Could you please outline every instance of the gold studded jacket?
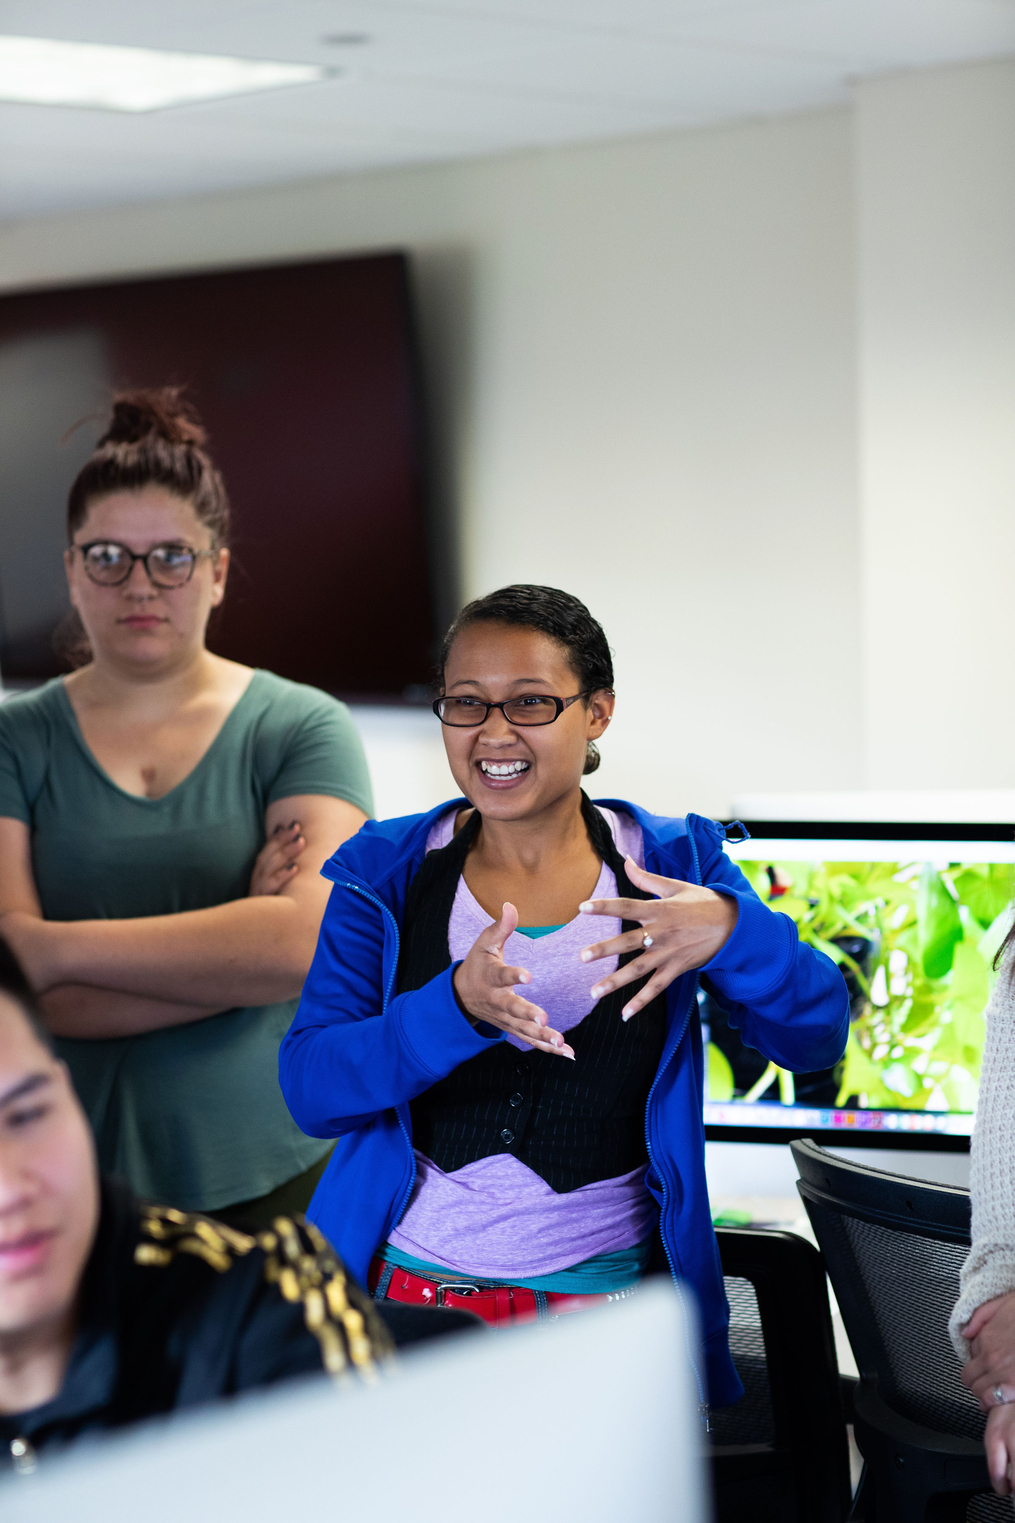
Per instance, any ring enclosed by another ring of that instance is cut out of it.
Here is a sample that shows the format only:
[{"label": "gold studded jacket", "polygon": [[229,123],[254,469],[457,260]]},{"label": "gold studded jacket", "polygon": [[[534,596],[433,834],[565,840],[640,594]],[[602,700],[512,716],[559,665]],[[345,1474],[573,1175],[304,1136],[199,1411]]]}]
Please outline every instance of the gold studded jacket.
[{"label": "gold studded jacket", "polygon": [[200,1215],[139,1202],[122,1182],[103,1180],[100,1228],[82,1283],[80,1329],[60,1395],[32,1412],[0,1417],[0,1461],[21,1472],[33,1469],[42,1451],[63,1446],[79,1437],[324,1370],[339,1381],[372,1381],[393,1350],[391,1338],[366,1295],[348,1277],[336,1255],[314,1226],[298,1218],[279,1217],[268,1230],[251,1237]]}]

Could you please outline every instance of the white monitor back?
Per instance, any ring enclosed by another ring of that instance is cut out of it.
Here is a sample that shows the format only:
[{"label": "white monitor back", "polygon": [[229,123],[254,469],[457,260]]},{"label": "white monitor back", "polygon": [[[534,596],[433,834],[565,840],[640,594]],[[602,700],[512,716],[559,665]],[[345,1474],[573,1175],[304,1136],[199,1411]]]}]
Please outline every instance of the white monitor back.
[{"label": "white monitor back", "polygon": [[0,1485],[0,1513],[6,1523],[221,1523],[222,1519],[258,1523],[298,1517],[338,1523],[538,1523],[674,1523],[705,1523],[709,1515],[701,1456],[702,1439],[679,1299],[670,1286],[657,1282],[622,1304],[515,1331],[453,1338],[402,1358],[398,1370],[373,1389],[306,1382],[116,1436]]}]

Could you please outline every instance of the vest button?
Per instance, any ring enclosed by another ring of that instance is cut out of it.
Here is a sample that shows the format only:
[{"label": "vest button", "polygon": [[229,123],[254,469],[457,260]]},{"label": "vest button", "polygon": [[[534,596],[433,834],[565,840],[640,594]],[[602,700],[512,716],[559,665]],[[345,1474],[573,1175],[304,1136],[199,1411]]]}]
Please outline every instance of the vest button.
[{"label": "vest button", "polygon": [[500,1133],[500,1138],[504,1143],[509,1145],[514,1141],[515,1135],[513,1131],[508,1128],[504,1128]]},{"label": "vest button", "polygon": [[516,1067],[516,1073],[523,1077],[527,1077],[529,1074],[529,1068],[523,1064],[518,1064]]},{"label": "vest button", "polygon": [[509,1097],[509,1105],[513,1107],[521,1106],[524,1102],[524,1096],[521,1092],[516,1092]]}]

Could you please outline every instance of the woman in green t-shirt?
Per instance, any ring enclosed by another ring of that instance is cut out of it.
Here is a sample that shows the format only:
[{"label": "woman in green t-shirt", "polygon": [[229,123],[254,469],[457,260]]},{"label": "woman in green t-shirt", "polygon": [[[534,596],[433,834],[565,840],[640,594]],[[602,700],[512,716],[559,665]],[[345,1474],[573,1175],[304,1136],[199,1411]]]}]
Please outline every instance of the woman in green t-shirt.
[{"label": "woman in green t-shirt", "polygon": [[77,671],[0,705],[0,929],[27,969],[96,1132],[102,1168],[126,1175],[138,1193],[175,1205],[260,1219],[306,1204],[330,1145],[303,1135],[288,1114],[277,1083],[277,1053],[311,961],[329,889],[319,867],[363,823],[373,804],[360,740],[345,706],[319,691],[215,656],[204,645],[208,617],[225,595],[229,503],[197,418],[174,390],[119,396],[109,428],[71,487],[65,562],[81,650]]}]

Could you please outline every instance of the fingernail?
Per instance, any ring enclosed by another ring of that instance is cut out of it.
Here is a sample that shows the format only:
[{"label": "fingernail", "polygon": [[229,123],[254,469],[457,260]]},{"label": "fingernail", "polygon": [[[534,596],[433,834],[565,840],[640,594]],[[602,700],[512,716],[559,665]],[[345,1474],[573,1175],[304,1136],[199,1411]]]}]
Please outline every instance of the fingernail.
[{"label": "fingernail", "polygon": [[564,1048],[561,1054],[572,1061],[575,1061],[575,1054],[570,1048]]},{"label": "fingernail", "polygon": [[600,986],[594,986],[590,991],[590,996],[595,999],[598,999],[602,997],[603,991]]},{"label": "fingernail", "polygon": [[625,1023],[631,1019],[636,1012],[629,1010],[624,1010],[622,1013],[622,1021]]},{"label": "fingernail", "polygon": [[588,950],[583,950],[580,954],[580,960],[584,963],[591,961],[591,952]]},{"label": "fingernail", "polygon": [[593,910],[593,905],[591,901],[587,901],[580,903],[579,908],[580,913],[589,913]]}]

